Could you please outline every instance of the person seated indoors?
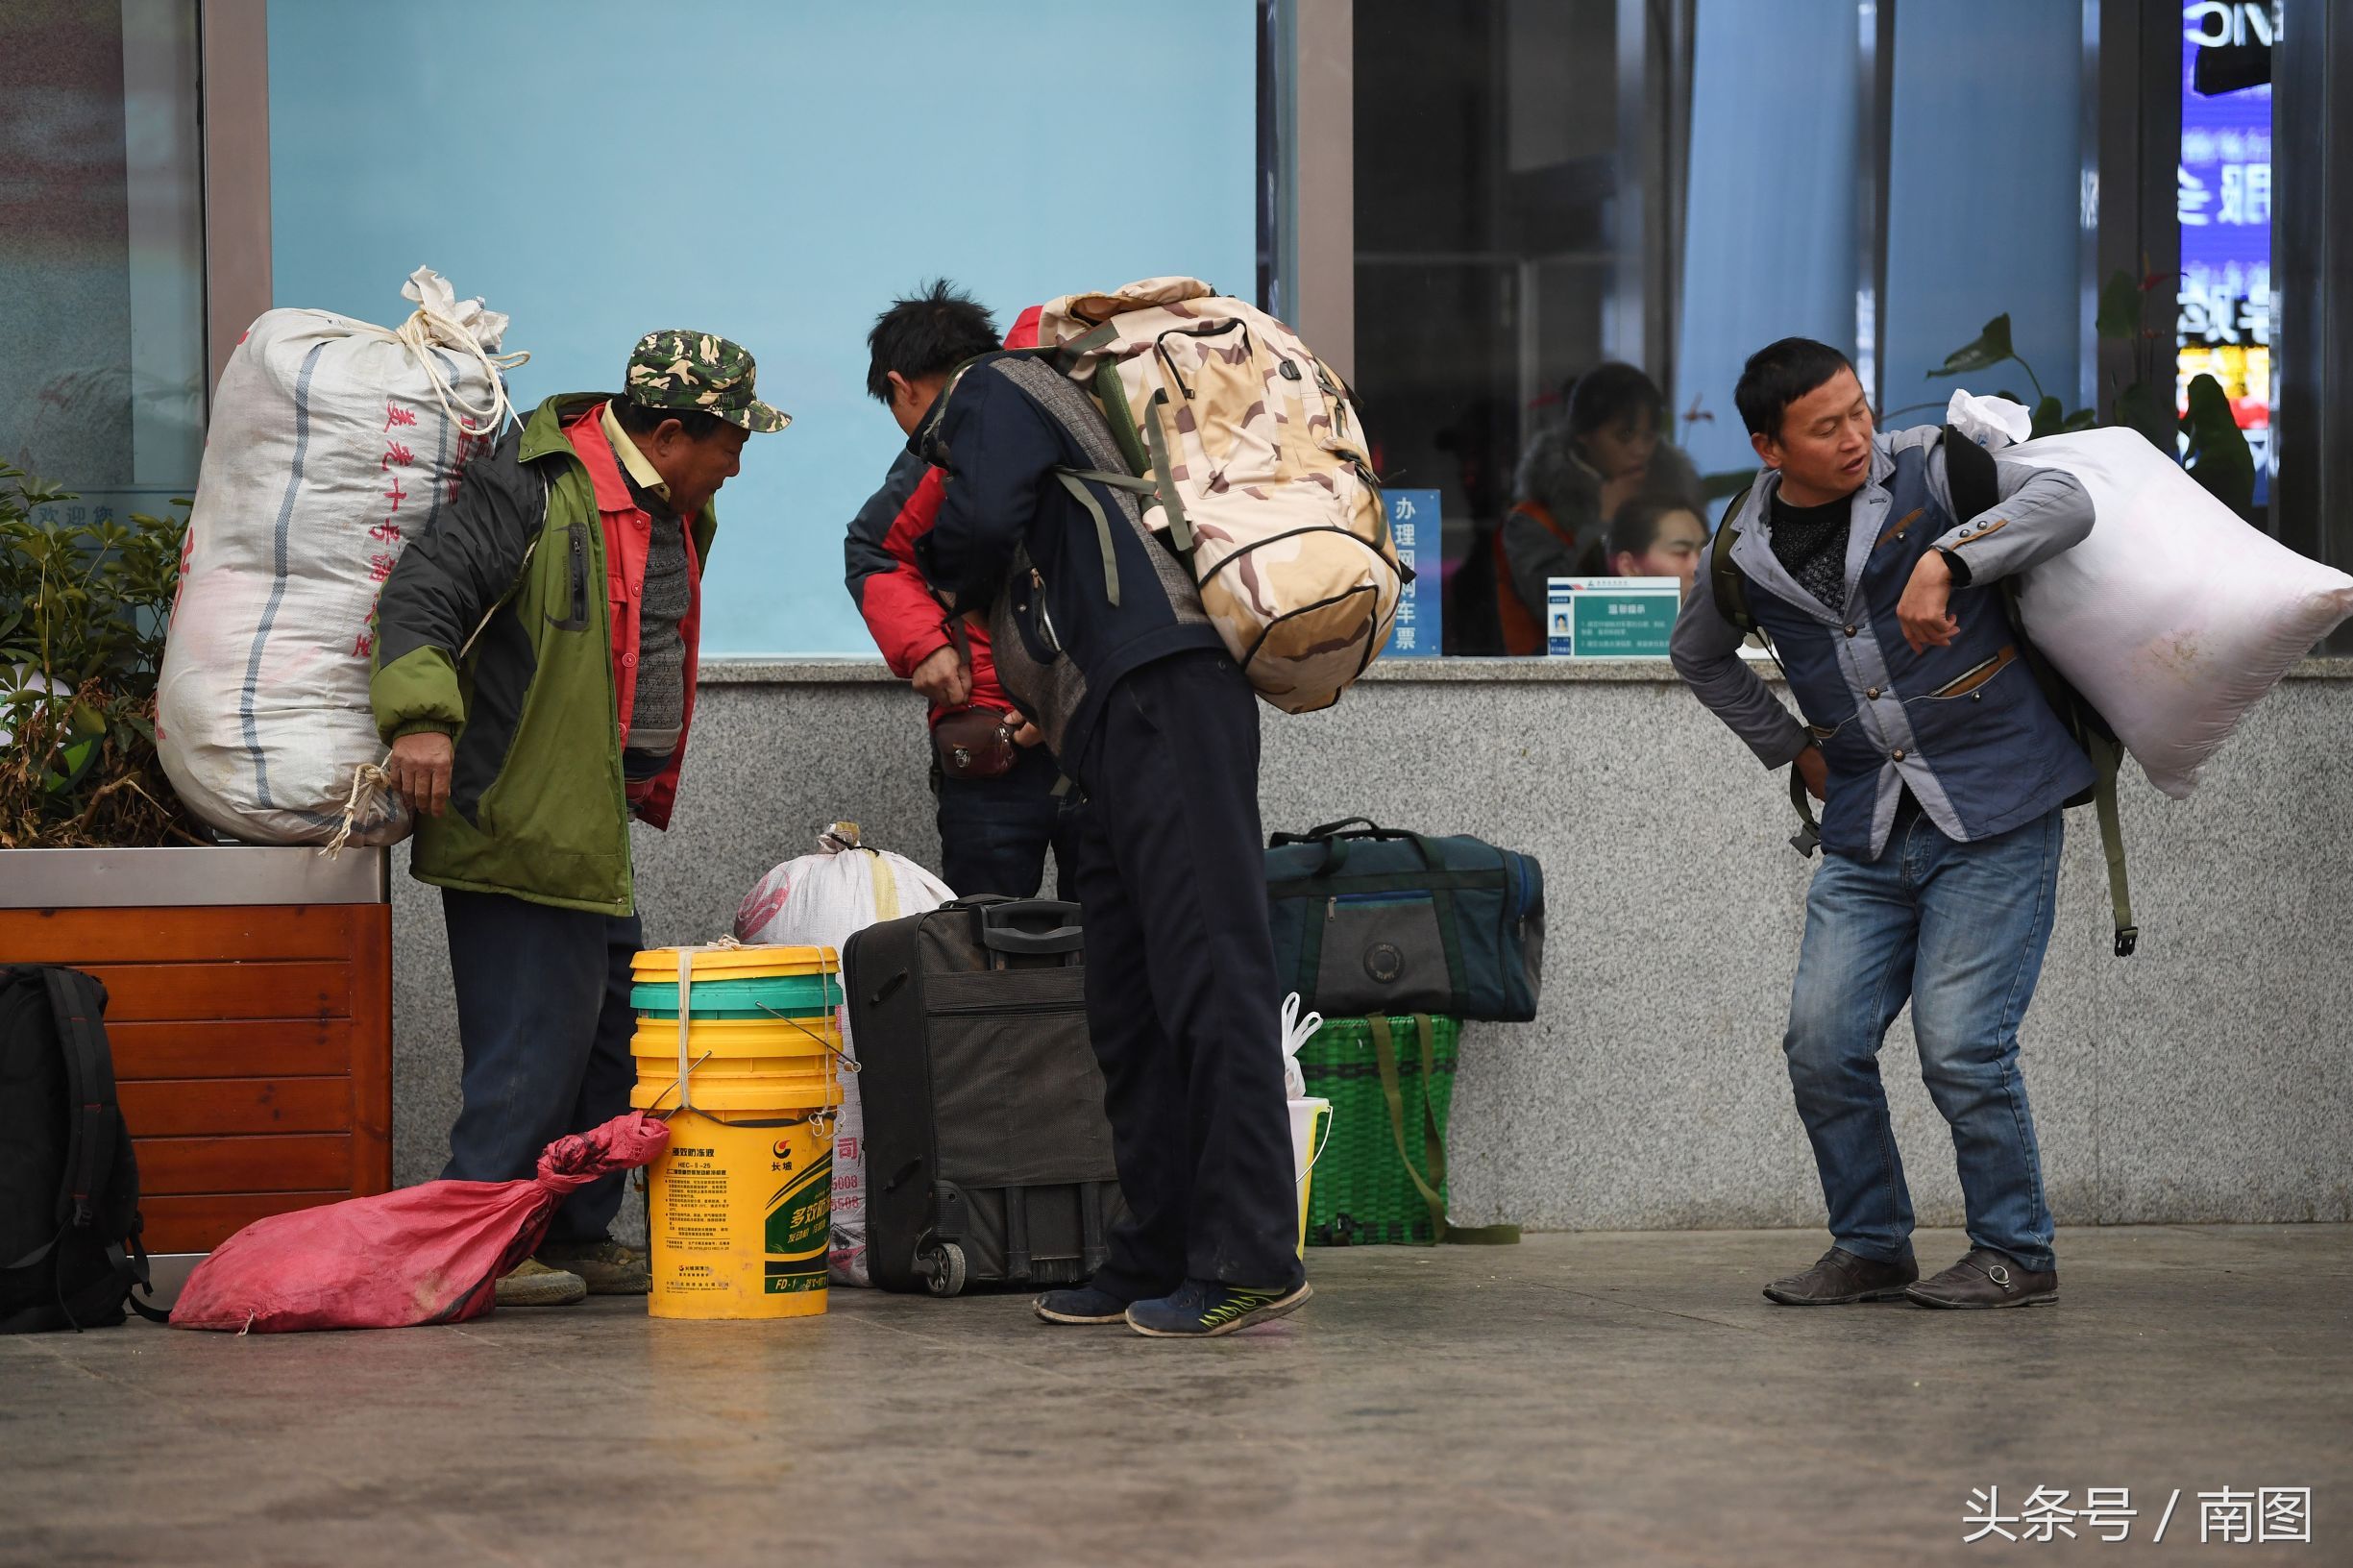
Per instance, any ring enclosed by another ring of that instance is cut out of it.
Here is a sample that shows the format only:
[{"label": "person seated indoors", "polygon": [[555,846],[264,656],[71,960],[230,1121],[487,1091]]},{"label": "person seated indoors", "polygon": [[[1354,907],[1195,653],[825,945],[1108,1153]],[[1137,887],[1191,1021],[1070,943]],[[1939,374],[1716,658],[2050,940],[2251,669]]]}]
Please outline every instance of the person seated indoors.
[{"label": "person seated indoors", "polygon": [[1550,577],[1609,575],[1605,531],[1623,506],[1640,497],[1678,502],[1697,511],[1703,502],[1698,477],[1688,457],[1662,437],[1667,413],[1662,393],[1642,369],[1609,361],[1578,378],[1564,391],[1567,418],[1532,438],[1516,471],[1514,506],[1494,536],[1498,609],[1507,654],[1541,653]]},{"label": "person seated indoors", "polygon": [[1709,530],[1699,510],[1679,501],[1645,495],[1626,503],[1608,527],[1605,539],[1609,574],[1624,577],[1677,578],[1688,592],[1708,544]]}]

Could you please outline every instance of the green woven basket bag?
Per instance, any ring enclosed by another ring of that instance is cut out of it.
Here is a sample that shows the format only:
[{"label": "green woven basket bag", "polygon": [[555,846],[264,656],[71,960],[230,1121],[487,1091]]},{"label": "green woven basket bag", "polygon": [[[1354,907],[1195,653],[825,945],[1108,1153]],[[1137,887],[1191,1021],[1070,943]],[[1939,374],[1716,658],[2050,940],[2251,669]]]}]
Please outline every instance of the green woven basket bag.
[{"label": "green woven basket bag", "polygon": [[1506,1243],[1519,1239],[1517,1226],[1458,1227],[1448,1222],[1444,1147],[1458,1053],[1459,1020],[1449,1017],[1417,1016],[1331,1019],[1297,1053],[1309,1095],[1332,1101],[1331,1128],[1311,1185],[1308,1238],[1311,1245]]}]

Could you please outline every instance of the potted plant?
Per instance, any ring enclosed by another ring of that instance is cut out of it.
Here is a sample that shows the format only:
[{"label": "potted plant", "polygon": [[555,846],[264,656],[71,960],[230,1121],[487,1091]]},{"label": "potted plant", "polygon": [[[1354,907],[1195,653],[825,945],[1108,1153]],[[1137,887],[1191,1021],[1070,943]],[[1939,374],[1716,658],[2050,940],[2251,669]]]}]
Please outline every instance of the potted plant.
[{"label": "potted plant", "polygon": [[390,929],[383,851],[350,851],[333,861],[308,850],[218,844],[178,802],[157,758],[154,694],[181,564],[184,517],[116,517],[0,463],[0,963],[67,963],[97,975],[110,991],[108,1021],[121,1103],[139,1156],[148,1243],[158,1253],[204,1251],[259,1215],[390,1187]]}]

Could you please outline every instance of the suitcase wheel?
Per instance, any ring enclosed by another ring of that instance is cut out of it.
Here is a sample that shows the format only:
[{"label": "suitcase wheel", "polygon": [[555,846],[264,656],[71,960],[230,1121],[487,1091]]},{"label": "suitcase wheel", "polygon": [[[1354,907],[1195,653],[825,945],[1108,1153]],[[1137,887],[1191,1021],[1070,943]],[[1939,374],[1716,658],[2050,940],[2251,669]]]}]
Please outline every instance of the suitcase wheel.
[{"label": "suitcase wheel", "polygon": [[941,1243],[921,1260],[925,1269],[926,1287],[932,1295],[942,1298],[955,1297],[965,1289],[968,1277],[967,1257],[960,1245],[952,1241]]}]

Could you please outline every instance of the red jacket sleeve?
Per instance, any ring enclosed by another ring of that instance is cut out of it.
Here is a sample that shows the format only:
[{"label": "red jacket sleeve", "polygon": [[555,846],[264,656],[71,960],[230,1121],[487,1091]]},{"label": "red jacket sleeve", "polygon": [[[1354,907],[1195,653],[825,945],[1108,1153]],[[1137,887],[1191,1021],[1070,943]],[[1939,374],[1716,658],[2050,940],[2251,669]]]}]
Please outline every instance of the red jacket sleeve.
[{"label": "red jacket sleeve", "polygon": [[901,454],[883,485],[852,520],[846,545],[846,583],[874,642],[895,674],[906,679],[928,655],[950,644],[944,609],[934,597],[915,565],[914,541],[932,527],[942,497],[942,475],[911,454]]}]

